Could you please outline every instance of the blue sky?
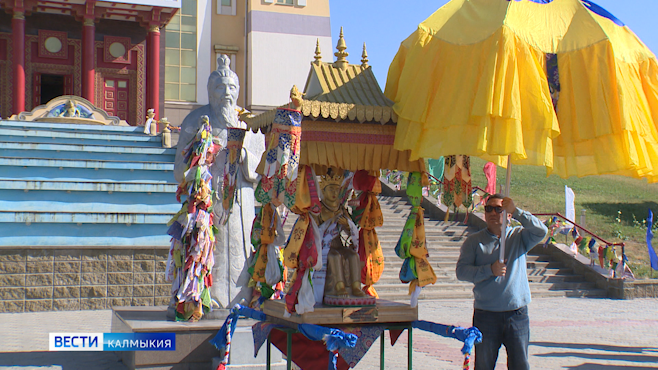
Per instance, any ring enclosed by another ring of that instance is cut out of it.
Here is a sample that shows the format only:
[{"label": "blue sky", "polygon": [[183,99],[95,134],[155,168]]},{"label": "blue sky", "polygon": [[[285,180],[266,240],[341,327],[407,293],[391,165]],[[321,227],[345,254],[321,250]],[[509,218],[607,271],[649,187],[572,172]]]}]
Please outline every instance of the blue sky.
[{"label": "blue sky", "polygon": [[[332,35],[335,43],[338,38],[340,27],[343,26],[349,54],[348,60],[355,64],[360,64],[362,45],[366,42],[370,64],[382,89],[384,89],[388,67],[395,55],[401,42],[416,29],[419,24],[448,1],[442,0],[330,0]],[[658,52],[658,0],[592,0],[607,10],[627,25],[654,53]],[[323,50],[323,55],[327,58],[328,51]]]}]

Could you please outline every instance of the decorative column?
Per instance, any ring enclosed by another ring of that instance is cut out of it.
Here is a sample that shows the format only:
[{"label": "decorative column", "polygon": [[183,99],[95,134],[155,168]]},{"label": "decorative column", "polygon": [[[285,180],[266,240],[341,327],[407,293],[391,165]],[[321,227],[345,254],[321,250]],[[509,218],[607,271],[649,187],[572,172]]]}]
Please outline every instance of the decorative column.
[{"label": "decorative column", "polygon": [[82,46],[82,97],[88,100],[93,104],[95,104],[95,55],[96,51],[95,44],[95,27],[93,18],[85,18],[83,23]]},{"label": "decorative column", "polygon": [[159,25],[151,25],[148,35],[147,56],[147,108],[154,108],[156,115],[156,119],[162,116],[159,105],[160,87],[160,64],[160,30]]},{"label": "decorative column", "polygon": [[23,11],[14,11],[12,21],[12,32],[13,56],[12,60],[13,72],[13,114],[18,114],[25,111],[25,19]]}]

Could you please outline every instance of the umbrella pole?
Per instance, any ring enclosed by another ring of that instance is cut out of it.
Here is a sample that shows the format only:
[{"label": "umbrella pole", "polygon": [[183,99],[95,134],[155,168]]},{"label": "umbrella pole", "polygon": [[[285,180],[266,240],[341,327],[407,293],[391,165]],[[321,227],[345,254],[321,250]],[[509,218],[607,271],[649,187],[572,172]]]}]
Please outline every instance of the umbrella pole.
[{"label": "umbrella pole", "polygon": [[[503,211],[503,220],[501,234],[499,260],[502,264],[504,261],[505,253],[506,231],[508,220],[507,211]],[[511,155],[508,155],[506,174],[506,184],[504,192],[504,197],[509,197],[510,188],[511,166]]]}]

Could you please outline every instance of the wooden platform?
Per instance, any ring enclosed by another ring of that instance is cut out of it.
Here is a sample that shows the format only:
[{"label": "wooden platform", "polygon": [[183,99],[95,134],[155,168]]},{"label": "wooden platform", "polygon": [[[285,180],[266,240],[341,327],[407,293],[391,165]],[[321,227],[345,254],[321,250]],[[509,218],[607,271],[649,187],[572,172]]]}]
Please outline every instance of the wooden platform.
[{"label": "wooden platform", "polygon": [[295,314],[287,318],[284,317],[285,307],[284,301],[278,300],[271,300],[265,301],[263,312],[274,319],[278,319],[299,324],[304,323],[321,325],[328,324],[371,323],[411,322],[418,319],[418,307],[413,308],[408,304],[378,299],[375,306],[355,307],[333,307],[321,305],[315,307],[314,312],[306,313],[301,315]]}]

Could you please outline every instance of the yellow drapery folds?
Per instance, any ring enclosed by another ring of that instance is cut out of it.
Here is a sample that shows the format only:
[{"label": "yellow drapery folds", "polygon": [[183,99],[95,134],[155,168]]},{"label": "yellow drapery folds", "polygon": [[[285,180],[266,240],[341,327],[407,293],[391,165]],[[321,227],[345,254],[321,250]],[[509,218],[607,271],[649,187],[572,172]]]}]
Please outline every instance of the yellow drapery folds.
[{"label": "yellow drapery folds", "polygon": [[361,278],[361,282],[364,284],[363,291],[372,296],[378,298],[378,294],[373,286],[380,278],[383,272],[384,266],[384,258],[383,253],[375,228],[383,225],[383,215],[378,201],[377,196],[381,191],[381,184],[378,178],[369,175],[367,171],[360,170],[356,172],[353,179],[353,185],[354,189],[363,191],[360,197],[358,206],[353,213],[353,217],[359,226],[359,247],[358,251],[361,262],[365,264],[362,269]]},{"label": "yellow drapery folds", "polygon": [[[630,29],[617,20],[578,0],[557,0],[544,4],[526,1],[452,0],[419,25],[418,30],[404,41],[389,69],[385,94],[395,102],[394,109],[399,116],[394,147],[399,150],[411,150],[411,159],[460,153],[479,157],[506,167],[506,156],[510,155],[513,163],[545,166],[548,174],[555,173],[562,177],[615,174],[658,181],[658,60]],[[557,55],[557,70],[548,75],[546,59],[553,55]],[[557,95],[551,83],[558,83]]]}]

